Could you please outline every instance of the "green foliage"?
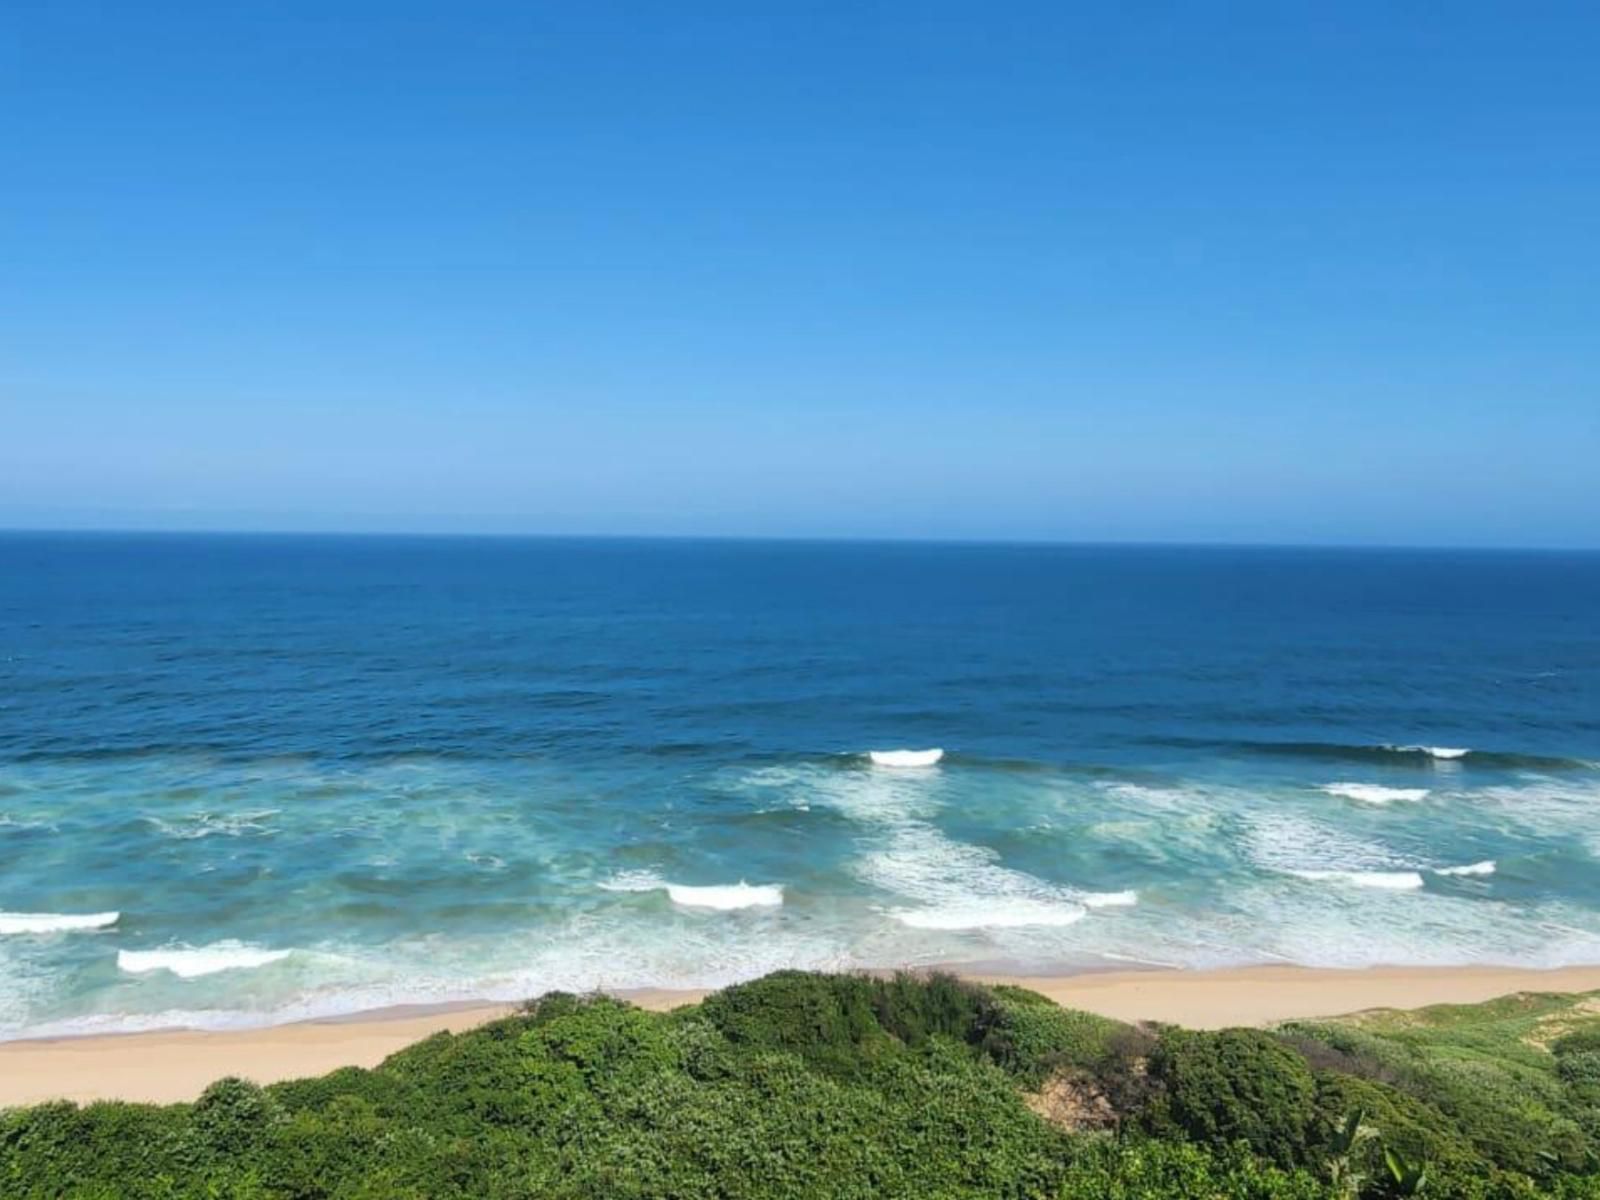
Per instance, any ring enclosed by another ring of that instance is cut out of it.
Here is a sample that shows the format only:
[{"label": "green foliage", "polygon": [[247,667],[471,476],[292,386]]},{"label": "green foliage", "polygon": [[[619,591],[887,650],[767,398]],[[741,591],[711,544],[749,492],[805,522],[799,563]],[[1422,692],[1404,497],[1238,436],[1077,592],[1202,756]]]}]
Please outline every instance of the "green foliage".
[{"label": "green foliage", "polygon": [[[1415,1193],[1447,1200],[1600,1199],[1587,1139],[1600,1122],[1593,1100],[1597,1048],[1570,1003],[1551,998],[1408,1018],[1360,1018],[1281,1031],[1153,1032],[1066,1010],[1022,988],[983,988],[945,976],[878,978],[785,972],[710,996],[702,1005],[654,1015],[614,1000],[554,994],[465,1035],[439,1034],[406,1049],[375,1070],[351,1069],[265,1088],[226,1078],[189,1105],[51,1104],[0,1113],[0,1195],[9,1200],[174,1200],[216,1196],[245,1200],[580,1200],[775,1200],[780,1197],[1036,1197],[1042,1200],[1146,1200],[1185,1196],[1343,1200]],[[1072,1133],[1070,1116],[1040,1103],[1064,1079],[1115,1109],[1119,1135]]]},{"label": "green foliage", "polygon": [[1129,1030],[1122,1023],[1090,1013],[1062,1008],[1042,995],[1021,988],[1005,986],[992,989],[999,1016],[986,1036],[984,1046],[988,1054],[1028,1086],[1036,1086],[1057,1070],[1076,1068],[1098,1074],[1111,1072],[1113,1060],[1118,1068],[1126,1064],[1115,1055],[1121,1036]]},{"label": "green foliage", "polygon": [[1170,1029],[1163,1032],[1150,1059],[1149,1073],[1163,1084],[1166,1090],[1146,1115],[1147,1126],[1156,1133],[1179,1132],[1198,1142],[1227,1145],[1242,1140],[1257,1153],[1282,1165],[1306,1163],[1318,1119],[1315,1078],[1303,1057],[1263,1031],[1241,1029],[1209,1033]]},{"label": "green foliage", "polygon": [[1303,1170],[1286,1170],[1263,1162],[1243,1145],[1210,1150],[1193,1144],[1140,1138],[1132,1141],[1093,1143],[1072,1163],[1057,1194],[1060,1200],[1154,1200],[1158,1198],[1228,1198],[1232,1200],[1343,1200],[1344,1193]]},{"label": "green foliage", "polygon": [[[1380,1012],[1334,1022],[1292,1024],[1282,1031],[1301,1049],[1317,1042],[1335,1056],[1321,1066],[1383,1084],[1414,1099],[1413,1123],[1442,1133],[1466,1147],[1480,1164],[1539,1178],[1591,1168],[1597,1150],[1600,1125],[1591,1059],[1597,1023],[1583,1018],[1586,997],[1524,993],[1473,1006],[1441,1006],[1408,1012]],[[1401,1148],[1403,1153],[1421,1152],[1426,1138],[1418,1129]],[[1577,1028],[1547,1045],[1550,1031],[1577,1023]]]}]

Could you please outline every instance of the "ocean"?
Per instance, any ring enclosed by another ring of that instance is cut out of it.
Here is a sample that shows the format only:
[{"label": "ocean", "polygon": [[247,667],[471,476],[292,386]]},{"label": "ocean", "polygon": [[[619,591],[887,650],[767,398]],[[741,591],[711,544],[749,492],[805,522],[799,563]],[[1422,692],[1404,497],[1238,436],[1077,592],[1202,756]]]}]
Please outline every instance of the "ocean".
[{"label": "ocean", "polygon": [[[262,1023],[408,1003],[521,998],[557,988],[720,985],[780,968],[969,964],[1058,971],[1146,965],[1600,964],[1600,554],[1432,551],[865,543],[0,533],[0,1036]],[[871,751],[939,749],[929,766],[878,766]]]}]

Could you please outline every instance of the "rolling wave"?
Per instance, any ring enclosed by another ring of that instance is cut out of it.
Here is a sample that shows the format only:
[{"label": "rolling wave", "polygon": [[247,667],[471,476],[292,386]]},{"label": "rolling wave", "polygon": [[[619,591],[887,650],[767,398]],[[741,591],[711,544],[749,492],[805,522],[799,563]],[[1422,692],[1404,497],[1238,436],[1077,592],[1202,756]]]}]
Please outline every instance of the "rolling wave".
[{"label": "rolling wave", "polygon": [[889,768],[925,768],[938,764],[944,756],[944,750],[937,748],[920,750],[899,749],[893,750],[874,750],[867,752],[872,765]]},{"label": "rolling wave", "polygon": [[1377,785],[1347,782],[1322,785],[1318,790],[1333,796],[1373,805],[1383,805],[1395,802],[1418,802],[1427,798],[1430,793],[1427,788],[1394,788]]},{"label": "rolling wave", "polygon": [[1495,874],[1497,863],[1493,860],[1485,860],[1478,862],[1464,865],[1435,868],[1434,873],[1443,876],[1468,877],[1480,877]]},{"label": "rolling wave", "polygon": [[108,927],[116,923],[120,917],[120,912],[110,911],[101,913],[73,915],[46,913],[0,913],[0,935],[33,934],[88,930]]},{"label": "rolling wave", "polygon": [[126,973],[141,974],[164,971],[185,979],[205,976],[225,971],[254,969],[286,959],[293,952],[289,950],[269,950],[234,941],[225,941],[202,947],[172,947],[148,951],[118,951],[117,967]]},{"label": "rolling wave", "polygon": [[752,885],[743,880],[735,884],[717,885],[688,885],[669,882],[650,871],[632,871],[622,873],[597,885],[604,890],[618,892],[649,892],[664,891],[672,903],[684,908],[721,911],[782,906],[784,899],[782,885]]},{"label": "rolling wave", "polygon": [[1597,763],[1580,758],[1472,748],[1390,743],[1284,742],[1243,739],[1202,739],[1178,737],[1154,737],[1143,739],[1146,743],[1192,749],[1233,751],[1264,756],[1297,758],[1311,760],[1357,762],[1426,768],[1442,762],[1457,762],[1465,765],[1507,769],[1549,770],[1554,771],[1596,769]]},{"label": "rolling wave", "polygon": [[1358,871],[1316,869],[1312,870],[1290,870],[1285,873],[1308,881],[1340,883],[1358,887],[1386,890],[1413,890],[1422,888],[1425,884],[1422,875],[1416,871]]}]

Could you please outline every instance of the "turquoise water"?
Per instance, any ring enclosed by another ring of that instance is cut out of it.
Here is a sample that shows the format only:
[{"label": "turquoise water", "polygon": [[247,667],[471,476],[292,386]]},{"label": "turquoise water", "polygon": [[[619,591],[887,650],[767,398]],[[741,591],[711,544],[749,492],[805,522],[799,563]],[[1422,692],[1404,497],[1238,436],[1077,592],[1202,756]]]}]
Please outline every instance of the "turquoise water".
[{"label": "turquoise water", "polygon": [[[686,542],[1,535],[0,571],[0,1034],[263,1022],[398,1003],[523,996],[554,988],[716,985],[776,968],[976,962],[1058,969],[1138,964],[1600,963],[1600,555]],[[932,768],[876,767],[869,750],[938,747],[946,753]]]}]

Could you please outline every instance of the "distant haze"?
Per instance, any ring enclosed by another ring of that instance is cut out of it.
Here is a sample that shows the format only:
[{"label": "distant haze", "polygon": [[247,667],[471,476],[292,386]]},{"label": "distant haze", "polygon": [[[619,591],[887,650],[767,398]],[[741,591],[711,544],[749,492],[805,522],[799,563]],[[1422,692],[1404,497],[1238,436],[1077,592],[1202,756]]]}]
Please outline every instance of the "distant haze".
[{"label": "distant haze", "polygon": [[315,5],[9,5],[0,24],[0,526],[1600,546],[1600,9],[1369,5],[1090,10],[1056,4],[590,5],[334,3]]}]

